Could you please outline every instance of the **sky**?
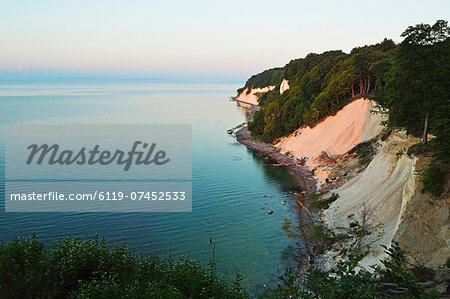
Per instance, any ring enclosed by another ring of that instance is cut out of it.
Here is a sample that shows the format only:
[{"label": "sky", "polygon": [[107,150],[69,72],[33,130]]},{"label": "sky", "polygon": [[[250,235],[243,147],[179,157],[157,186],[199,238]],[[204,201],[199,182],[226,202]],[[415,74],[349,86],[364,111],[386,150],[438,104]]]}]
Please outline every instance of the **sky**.
[{"label": "sky", "polygon": [[42,74],[89,76],[109,74],[128,76],[160,78],[214,78],[230,80],[244,80],[251,75],[272,67],[283,66],[291,60],[302,57],[312,52],[319,53],[329,50],[340,49],[348,53],[353,47],[376,43],[387,37],[397,42],[401,41],[400,34],[410,25],[421,23],[433,23],[438,19],[449,20],[450,4],[449,0],[407,1],[380,0],[374,1],[320,1],[244,1],[201,1],[193,0],[189,1],[93,0],[72,0],[9,1],[0,0],[0,73],[17,73],[30,76]]}]

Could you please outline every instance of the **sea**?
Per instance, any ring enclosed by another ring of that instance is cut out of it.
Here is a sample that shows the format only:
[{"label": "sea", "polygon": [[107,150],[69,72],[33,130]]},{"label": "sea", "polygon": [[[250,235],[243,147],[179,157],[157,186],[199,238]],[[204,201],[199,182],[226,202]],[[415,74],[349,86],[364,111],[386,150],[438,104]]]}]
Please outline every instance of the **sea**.
[{"label": "sea", "polygon": [[[24,237],[35,231],[40,240],[46,244],[69,235],[88,236],[99,235],[108,239],[110,243],[125,242],[133,252],[150,253],[154,252],[174,258],[189,256],[205,265],[215,256],[219,275],[232,280],[237,268],[243,275],[242,284],[253,294],[263,293],[266,288],[277,285],[277,278],[287,267],[295,264],[300,244],[288,238],[282,229],[283,218],[296,218],[294,194],[296,190],[295,181],[284,169],[275,167],[269,161],[241,145],[227,130],[248,121],[251,114],[228,99],[235,94],[239,84],[200,84],[134,80],[45,81],[0,81],[0,228],[0,239],[8,241],[16,235]],[[6,124],[192,124],[192,167],[193,189],[192,212],[79,213],[67,212],[5,212],[5,128]]]}]

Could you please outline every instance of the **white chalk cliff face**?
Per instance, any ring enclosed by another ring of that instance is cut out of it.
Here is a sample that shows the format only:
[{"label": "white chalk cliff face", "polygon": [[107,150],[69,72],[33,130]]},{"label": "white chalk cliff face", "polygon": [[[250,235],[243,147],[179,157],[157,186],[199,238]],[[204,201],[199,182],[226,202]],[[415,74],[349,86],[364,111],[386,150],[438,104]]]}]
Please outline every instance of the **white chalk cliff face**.
[{"label": "white chalk cliff face", "polygon": [[[448,187],[441,199],[433,205],[428,204],[430,195],[420,193],[421,185],[416,171],[416,164],[424,157],[407,157],[406,150],[414,144],[419,143],[419,139],[409,136],[403,131],[393,132],[385,141],[379,141],[379,148],[373,159],[363,171],[340,187],[332,190],[340,196],[325,212],[325,219],[333,229],[349,226],[348,216],[353,214],[356,218],[365,209],[371,214],[370,218],[374,224],[382,223],[384,232],[379,240],[370,246],[372,253],[361,261],[360,265],[366,268],[379,263],[386,255],[381,245],[389,247],[393,239],[398,241],[409,251],[419,256],[426,265],[436,267],[443,264],[450,253],[449,205],[450,201]],[[325,167],[321,167],[319,157],[324,150],[328,155],[339,155],[345,153],[361,142],[367,141],[379,135],[382,129],[381,122],[386,119],[379,113],[375,113],[377,109],[372,101],[362,98],[349,103],[334,116],[328,117],[313,128],[307,127],[301,128],[289,136],[281,139],[276,146],[280,148],[281,152],[293,154],[297,158],[308,156],[306,164],[311,169],[315,168],[319,186],[324,183],[329,174]],[[422,169],[427,163],[422,160]],[[365,242],[371,242],[370,237]],[[331,258],[327,259],[333,263]]]},{"label": "white chalk cliff face", "polygon": [[382,129],[381,124],[382,118],[381,114],[377,114],[371,113],[375,105],[372,101],[362,98],[352,102],[339,111],[334,116],[330,116],[312,128],[308,127],[304,127],[297,130],[288,137],[280,139],[276,146],[280,148],[282,153],[292,153],[296,158],[307,157],[309,162],[313,162],[324,151],[331,155],[342,154],[353,148],[357,144],[375,137]]},{"label": "white chalk cliff face", "polygon": [[[243,92],[239,93],[235,99],[241,102],[253,105],[259,105],[257,93],[265,93],[269,91],[271,91],[275,89],[274,85],[270,86],[267,86],[262,88],[252,88],[249,93],[248,91],[248,87],[245,88]],[[288,80],[284,79],[283,80],[280,86],[280,94],[284,94],[282,93],[290,88],[289,87]]]},{"label": "white chalk cliff face", "polygon": [[[421,184],[415,169],[424,169],[428,163],[424,157],[410,157],[406,155],[407,149],[414,144],[419,143],[419,139],[409,136],[404,131],[395,131],[385,141],[378,140],[378,150],[373,159],[365,169],[338,188],[331,190],[340,196],[325,212],[325,219],[332,228],[348,227],[348,216],[353,214],[356,218],[365,208],[370,214],[371,222],[383,224],[383,233],[380,239],[371,245],[371,254],[361,261],[360,265],[370,270],[369,266],[377,264],[386,256],[381,245],[389,247],[393,239],[399,241],[401,246],[420,257],[427,266],[436,267],[442,265],[450,255],[450,184],[447,183],[443,194],[439,200],[431,199],[431,195],[421,193]],[[313,128],[307,127],[300,128],[290,135],[280,139],[276,145],[282,153],[289,154],[297,158],[307,157],[306,166],[314,170],[318,185],[325,184],[331,170],[327,170],[326,165],[321,165],[320,156],[324,151],[330,156],[344,154],[361,142],[367,141],[379,136],[383,128],[382,123],[386,119],[374,102],[364,98],[360,98],[348,104],[335,115],[328,117]],[[248,95],[246,90],[237,98],[258,105],[256,93],[274,90],[274,85],[261,89],[252,89]],[[283,80],[280,89],[280,94],[289,89],[288,80]],[[375,232],[371,237],[377,237]]]},{"label": "white chalk cliff face", "polygon": [[[332,191],[339,194],[339,198],[331,204],[326,213],[326,219],[333,228],[348,226],[348,216],[361,214],[364,208],[369,212],[370,222],[383,224],[383,233],[381,239],[371,245],[371,254],[363,259],[359,264],[367,268],[371,265],[379,264],[379,261],[387,256],[381,245],[389,247],[393,240],[400,242],[400,246],[412,254],[428,267],[436,268],[443,265],[450,254],[450,223],[449,219],[450,201],[448,183],[442,195],[438,199],[427,193],[423,194],[421,188],[420,177],[416,170],[423,170],[429,162],[429,158],[410,156],[406,154],[407,149],[422,140],[407,135],[404,131],[392,132],[385,141],[381,141],[381,147],[365,170],[339,188]],[[370,236],[366,243],[371,241]]]},{"label": "white chalk cliff face", "polygon": [[416,157],[408,157],[405,152],[410,146],[420,141],[419,139],[407,136],[405,132],[395,132],[382,143],[378,152],[364,171],[337,189],[332,191],[339,194],[339,198],[331,204],[325,215],[332,228],[348,227],[348,216],[352,214],[358,219],[364,208],[369,212],[370,221],[374,224],[382,223],[384,232],[380,240],[371,245],[372,253],[360,263],[366,267],[376,264],[386,255],[380,245],[389,247],[401,222],[408,203],[414,195],[417,182],[415,173]]},{"label": "white chalk cliff face", "polygon": [[274,86],[266,86],[268,87],[260,88],[252,88],[249,93],[248,91],[248,87],[236,97],[236,100],[246,103],[254,105],[258,105],[258,98],[256,94],[259,93],[265,93],[274,89],[276,87]]},{"label": "white chalk cliff face", "polygon": [[288,83],[289,81],[285,79],[283,79],[280,86],[280,94],[283,94],[285,91],[289,89],[289,83]]},{"label": "white chalk cliff face", "polygon": [[[421,141],[401,131],[395,131],[384,141],[378,140],[378,150],[373,159],[363,171],[340,187],[331,191],[340,195],[325,212],[325,219],[333,229],[349,226],[348,216],[353,214],[357,218],[364,209],[368,210],[373,224],[382,223],[384,231],[380,239],[371,245],[371,254],[361,261],[360,265],[370,270],[369,266],[377,264],[386,256],[381,245],[389,247],[393,240],[400,241],[400,245],[420,258],[427,266],[436,267],[443,264],[450,255],[450,206],[449,185],[439,200],[432,199],[430,194],[422,194],[420,179],[416,172],[417,166],[420,161],[422,170],[427,164],[426,158],[406,155],[407,149]],[[381,133],[383,117],[372,101],[362,98],[349,103],[334,116],[328,117],[313,128],[307,127],[299,129],[289,136],[280,140],[276,146],[281,148],[281,152],[293,154],[297,158],[308,156],[306,164],[311,169],[316,169],[315,175],[318,180],[318,185],[323,184],[330,173],[326,167],[322,167],[319,156],[325,151],[329,155],[339,155],[345,153],[361,142],[371,140]],[[371,238],[377,237],[375,232]],[[365,242],[371,242],[370,237]]]}]

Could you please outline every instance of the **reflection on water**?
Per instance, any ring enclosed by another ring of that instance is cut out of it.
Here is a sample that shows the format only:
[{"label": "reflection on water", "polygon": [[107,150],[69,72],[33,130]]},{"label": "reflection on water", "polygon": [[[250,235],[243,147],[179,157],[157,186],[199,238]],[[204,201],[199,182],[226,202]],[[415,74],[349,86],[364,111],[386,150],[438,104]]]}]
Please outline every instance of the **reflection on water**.
[{"label": "reflection on water", "polygon": [[[114,241],[126,241],[133,251],[150,252],[156,250],[162,253],[177,256],[189,254],[205,263],[213,256],[208,243],[211,236],[216,244],[216,255],[219,271],[226,276],[233,276],[236,265],[245,275],[244,281],[250,291],[261,290],[261,284],[272,284],[285,265],[295,260],[291,253],[292,242],[283,234],[281,227],[283,218],[293,216],[291,204],[282,205],[285,193],[292,197],[294,181],[283,170],[272,166],[262,158],[255,155],[227,134],[227,130],[247,120],[249,115],[226,98],[237,88],[227,85],[182,85],[123,82],[119,83],[74,84],[0,84],[0,172],[2,192],[4,188],[4,123],[76,123],[139,124],[172,123],[193,125],[192,161],[193,173],[193,213],[4,213],[4,198],[0,201],[0,224],[2,228],[0,238],[10,240],[15,234],[26,235],[35,230],[42,241],[47,242],[69,234],[90,235],[97,233]],[[267,210],[275,211],[269,216]]]}]

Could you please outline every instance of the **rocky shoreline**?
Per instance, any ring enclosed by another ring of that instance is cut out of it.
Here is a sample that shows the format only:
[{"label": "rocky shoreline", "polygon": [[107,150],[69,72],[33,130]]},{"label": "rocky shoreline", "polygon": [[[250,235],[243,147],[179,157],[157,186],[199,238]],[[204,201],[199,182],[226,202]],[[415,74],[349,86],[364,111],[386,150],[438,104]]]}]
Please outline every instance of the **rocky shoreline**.
[{"label": "rocky shoreline", "polygon": [[309,192],[316,191],[316,180],[313,174],[308,167],[303,165],[296,159],[281,153],[275,146],[261,142],[252,138],[246,126],[238,130],[235,134],[237,141],[244,145],[248,148],[257,152],[267,157],[274,162],[275,166],[285,167],[289,173],[293,175],[297,180],[300,191],[304,191]]},{"label": "rocky shoreline", "polygon": [[[318,165],[312,170],[297,159],[280,152],[276,146],[259,141],[252,138],[246,126],[234,129],[236,140],[248,148],[257,152],[272,160],[275,166],[283,167],[297,179],[300,191],[307,191],[296,198],[299,225],[302,229],[302,233],[306,236],[311,235],[313,228],[317,225],[323,225],[322,213],[315,211],[311,211],[308,201],[305,200],[308,193],[318,193],[322,198],[325,194],[329,194],[331,189],[337,188],[356,175],[362,168],[357,166],[358,162],[355,151],[362,145],[357,146],[345,154],[328,157],[325,158],[321,156]],[[307,269],[313,264],[317,267],[324,268],[323,261],[323,254],[318,253],[313,242],[308,241],[308,236],[301,240],[305,243],[302,252],[302,257],[298,262],[298,278],[295,284],[299,284],[306,276]],[[319,184],[320,180],[314,175],[323,168],[331,168],[332,170],[327,176],[326,183]],[[332,176],[344,171],[346,173],[335,178]],[[342,168],[339,172],[338,168]]]}]

